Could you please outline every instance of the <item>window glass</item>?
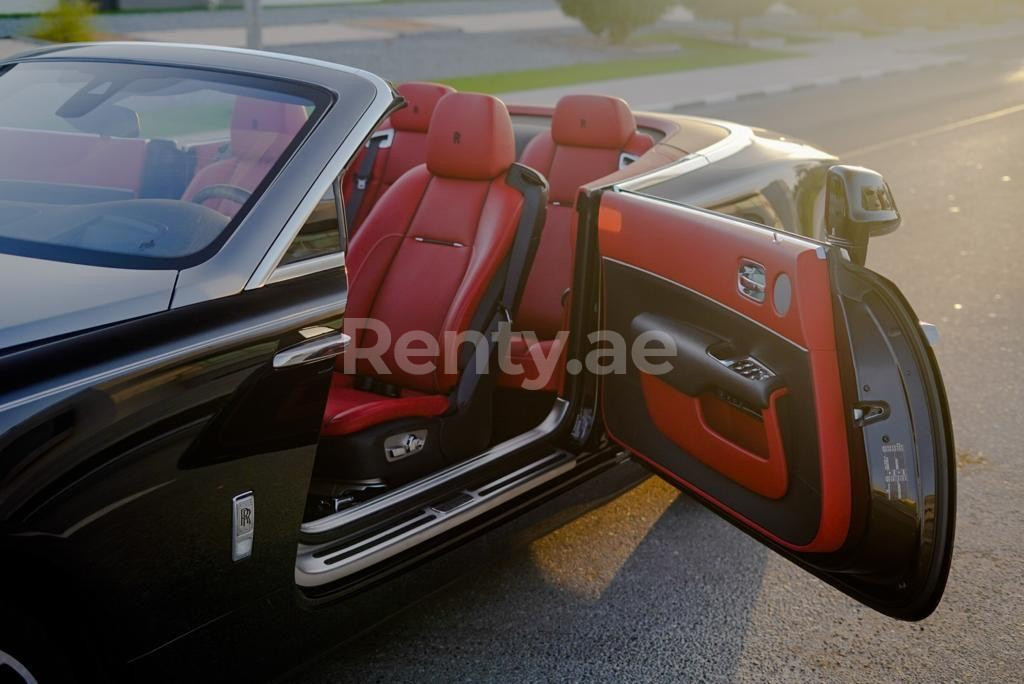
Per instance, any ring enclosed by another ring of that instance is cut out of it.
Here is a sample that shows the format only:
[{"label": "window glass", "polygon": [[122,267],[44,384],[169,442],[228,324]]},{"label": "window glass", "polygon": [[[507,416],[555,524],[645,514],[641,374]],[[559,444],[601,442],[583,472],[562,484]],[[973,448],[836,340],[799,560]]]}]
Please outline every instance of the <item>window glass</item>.
[{"label": "window glass", "polygon": [[55,61],[18,63],[0,75],[0,252],[112,266],[174,268],[174,264],[215,244],[241,219],[330,100],[326,94],[312,87],[249,76],[183,68],[116,63]]},{"label": "window glass", "polygon": [[339,214],[335,201],[333,190],[329,190],[316,206],[283,257],[279,265],[285,265],[324,255],[340,252],[342,248],[341,241],[342,230],[338,220]]}]

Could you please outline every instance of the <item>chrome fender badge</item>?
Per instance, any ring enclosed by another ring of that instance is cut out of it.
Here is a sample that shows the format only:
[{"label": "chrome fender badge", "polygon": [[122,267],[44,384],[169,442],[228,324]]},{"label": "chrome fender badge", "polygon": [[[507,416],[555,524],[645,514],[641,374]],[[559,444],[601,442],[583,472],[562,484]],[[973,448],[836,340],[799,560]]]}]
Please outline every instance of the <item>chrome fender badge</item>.
[{"label": "chrome fender badge", "polygon": [[250,491],[238,495],[233,498],[233,534],[232,559],[237,562],[250,556],[252,552],[254,533],[254,494]]}]

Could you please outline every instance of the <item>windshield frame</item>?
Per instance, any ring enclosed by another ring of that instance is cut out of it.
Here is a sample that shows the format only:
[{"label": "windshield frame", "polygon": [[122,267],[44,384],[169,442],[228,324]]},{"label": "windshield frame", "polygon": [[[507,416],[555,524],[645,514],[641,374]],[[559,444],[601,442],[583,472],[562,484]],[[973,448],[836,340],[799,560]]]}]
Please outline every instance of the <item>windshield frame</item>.
[{"label": "windshield frame", "polygon": [[177,75],[197,81],[227,84],[301,98],[310,101],[313,107],[306,121],[274,163],[246,201],[230,219],[213,240],[198,250],[182,256],[146,256],[104,251],[0,236],[0,253],[78,264],[140,270],[183,270],[207,261],[216,254],[253,212],[268,189],[336,104],[339,94],[320,84],[273,74],[248,72],[211,66],[87,56],[47,55],[42,60],[29,56],[20,60],[16,57],[8,63],[0,63],[0,78],[20,65],[52,66],[59,64],[110,64],[157,70],[162,74]]}]

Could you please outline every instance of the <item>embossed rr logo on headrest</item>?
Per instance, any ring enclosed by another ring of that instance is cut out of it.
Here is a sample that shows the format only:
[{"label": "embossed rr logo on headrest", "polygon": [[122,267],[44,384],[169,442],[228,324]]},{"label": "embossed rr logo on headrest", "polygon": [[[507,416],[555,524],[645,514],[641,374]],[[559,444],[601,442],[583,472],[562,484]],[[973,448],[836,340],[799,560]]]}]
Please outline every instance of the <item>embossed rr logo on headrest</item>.
[{"label": "embossed rr logo on headrest", "polygon": [[461,133],[457,131],[453,133],[453,135],[452,139],[454,144],[461,144]]}]

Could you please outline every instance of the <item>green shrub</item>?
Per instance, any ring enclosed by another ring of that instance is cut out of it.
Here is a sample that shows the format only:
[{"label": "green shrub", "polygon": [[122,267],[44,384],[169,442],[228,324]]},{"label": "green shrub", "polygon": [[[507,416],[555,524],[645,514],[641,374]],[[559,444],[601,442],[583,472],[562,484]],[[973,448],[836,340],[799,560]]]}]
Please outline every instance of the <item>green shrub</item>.
[{"label": "green shrub", "polygon": [[96,9],[89,0],[58,0],[57,5],[51,10],[41,15],[41,22],[33,35],[41,39],[56,42],[79,42],[93,40],[95,32],[92,22]]},{"label": "green shrub", "polygon": [[590,33],[599,36],[607,35],[612,44],[622,44],[635,29],[656,22],[670,6],[677,4],[677,0],[559,0],[563,13],[571,17],[579,19]]}]

